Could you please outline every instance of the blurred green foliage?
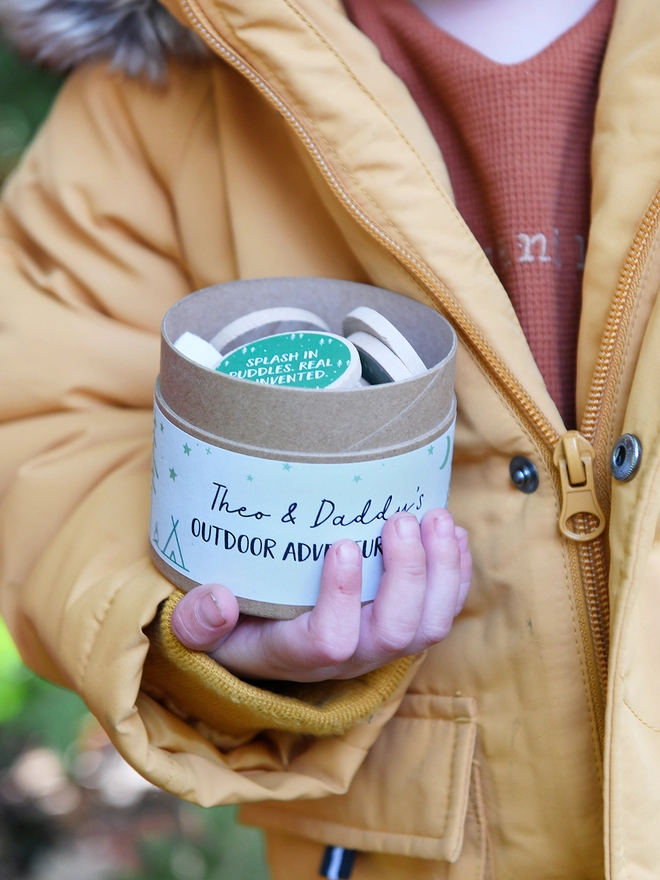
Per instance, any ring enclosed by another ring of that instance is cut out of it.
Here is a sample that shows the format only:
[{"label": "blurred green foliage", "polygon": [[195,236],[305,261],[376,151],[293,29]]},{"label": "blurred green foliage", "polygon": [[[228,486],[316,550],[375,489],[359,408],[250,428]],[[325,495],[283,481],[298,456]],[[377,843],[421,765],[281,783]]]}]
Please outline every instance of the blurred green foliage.
[{"label": "blurred green foliage", "polygon": [[4,623],[0,619],[0,725],[0,743],[8,737],[18,738],[24,743],[36,737],[39,743],[64,753],[76,737],[82,721],[89,713],[78,695],[52,685],[32,673],[22,664]]},{"label": "blurred green foliage", "polygon": [[5,627],[0,622],[0,723],[9,721],[19,715],[25,703],[27,694],[26,679],[23,669],[10,637]]},{"label": "blurred green foliage", "polygon": [[16,163],[46,114],[56,94],[60,84],[60,78],[36,68],[19,58],[0,42],[0,181],[6,176]]}]

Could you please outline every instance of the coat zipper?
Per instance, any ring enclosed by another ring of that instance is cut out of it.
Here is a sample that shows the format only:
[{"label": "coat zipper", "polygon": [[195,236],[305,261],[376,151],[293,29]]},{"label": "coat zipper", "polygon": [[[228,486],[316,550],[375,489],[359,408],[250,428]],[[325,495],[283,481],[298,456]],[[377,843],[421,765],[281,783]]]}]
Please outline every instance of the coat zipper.
[{"label": "coat zipper", "polygon": [[[639,225],[621,272],[610,308],[581,425],[582,439],[591,447],[592,477],[591,482],[597,506],[599,499],[606,511],[602,521],[610,514],[611,476],[609,465],[612,439],[610,435],[617,398],[617,389],[637,297],[652,247],[660,228],[660,190],[659,186]],[[601,746],[604,738],[604,712],[607,690],[610,620],[607,533],[599,529],[595,518],[582,514],[579,526],[590,538],[572,542],[572,554],[576,555],[582,578],[584,599],[591,632],[599,683],[600,697],[595,707],[595,714]]]},{"label": "coat zipper", "polygon": [[636,295],[660,219],[660,187],[639,226],[622,271],[611,306],[580,431],[560,435],[488,343],[476,325],[431,270],[416,255],[413,249],[398,242],[366,214],[338,178],[302,122],[263,78],[227,45],[200,8],[197,0],[180,0],[181,6],[192,25],[214,52],[258,88],[295,130],[320,171],[347,211],[406,268],[454,327],[461,340],[489,380],[493,380],[522,421],[541,456],[563,506],[559,526],[567,540],[578,620],[585,653],[585,662],[598,747],[597,764],[602,761],[609,639],[609,611],[606,518],[600,503],[609,509],[610,482],[607,441],[616,398],[616,384]]}]

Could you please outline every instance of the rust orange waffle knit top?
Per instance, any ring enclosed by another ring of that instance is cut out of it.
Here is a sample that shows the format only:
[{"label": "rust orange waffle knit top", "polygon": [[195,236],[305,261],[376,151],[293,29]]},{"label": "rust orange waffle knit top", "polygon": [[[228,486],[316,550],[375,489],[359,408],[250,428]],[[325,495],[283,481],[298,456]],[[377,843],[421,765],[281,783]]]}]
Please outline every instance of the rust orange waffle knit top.
[{"label": "rust orange waffle knit top", "polygon": [[494,62],[438,28],[408,0],[344,0],[352,21],[377,44],[384,61],[400,76],[415,99],[443,153],[459,209],[504,284],[549,391],[569,428],[575,427],[575,369],[584,257],[590,218],[590,150],[599,76],[616,0],[600,0],[582,20],[533,58],[511,66]]}]

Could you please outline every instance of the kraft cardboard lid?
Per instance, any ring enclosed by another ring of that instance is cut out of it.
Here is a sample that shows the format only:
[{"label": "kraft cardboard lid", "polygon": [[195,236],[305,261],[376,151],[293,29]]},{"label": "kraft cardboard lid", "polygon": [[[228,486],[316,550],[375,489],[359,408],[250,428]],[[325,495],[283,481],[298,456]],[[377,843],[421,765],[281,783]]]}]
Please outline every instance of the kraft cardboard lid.
[{"label": "kraft cardboard lid", "polygon": [[[378,455],[385,457],[419,447],[454,419],[455,405],[453,389],[456,336],[448,322],[431,308],[391,291],[347,281],[317,278],[269,278],[230,282],[203,289],[187,296],[168,311],[163,322],[158,398],[178,423],[201,438],[235,450],[266,458],[279,458],[284,451],[293,460],[358,460]],[[428,372],[404,381],[350,390],[312,390],[255,383],[221,374],[194,363],[174,348],[174,341],[187,330],[209,341],[224,325],[252,311],[282,304],[310,310],[325,320],[333,333],[341,334],[343,318],[358,305],[371,306],[390,320],[409,341],[428,367]]]}]

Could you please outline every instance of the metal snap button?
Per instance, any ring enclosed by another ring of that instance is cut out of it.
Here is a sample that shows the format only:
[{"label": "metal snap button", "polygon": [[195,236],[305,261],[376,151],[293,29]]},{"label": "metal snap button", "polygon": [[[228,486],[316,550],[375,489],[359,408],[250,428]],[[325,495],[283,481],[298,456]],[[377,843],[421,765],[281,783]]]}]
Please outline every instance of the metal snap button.
[{"label": "metal snap button", "polygon": [[641,461],[642,453],[642,446],[641,442],[637,436],[632,434],[626,433],[621,436],[617,441],[612,452],[610,463],[612,474],[615,479],[622,482],[630,480],[634,476],[638,469]]},{"label": "metal snap button", "polygon": [[534,464],[527,458],[523,456],[515,456],[510,463],[510,473],[511,479],[515,486],[522,492],[528,494],[535,492],[539,484],[539,480],[538,471]]}]

